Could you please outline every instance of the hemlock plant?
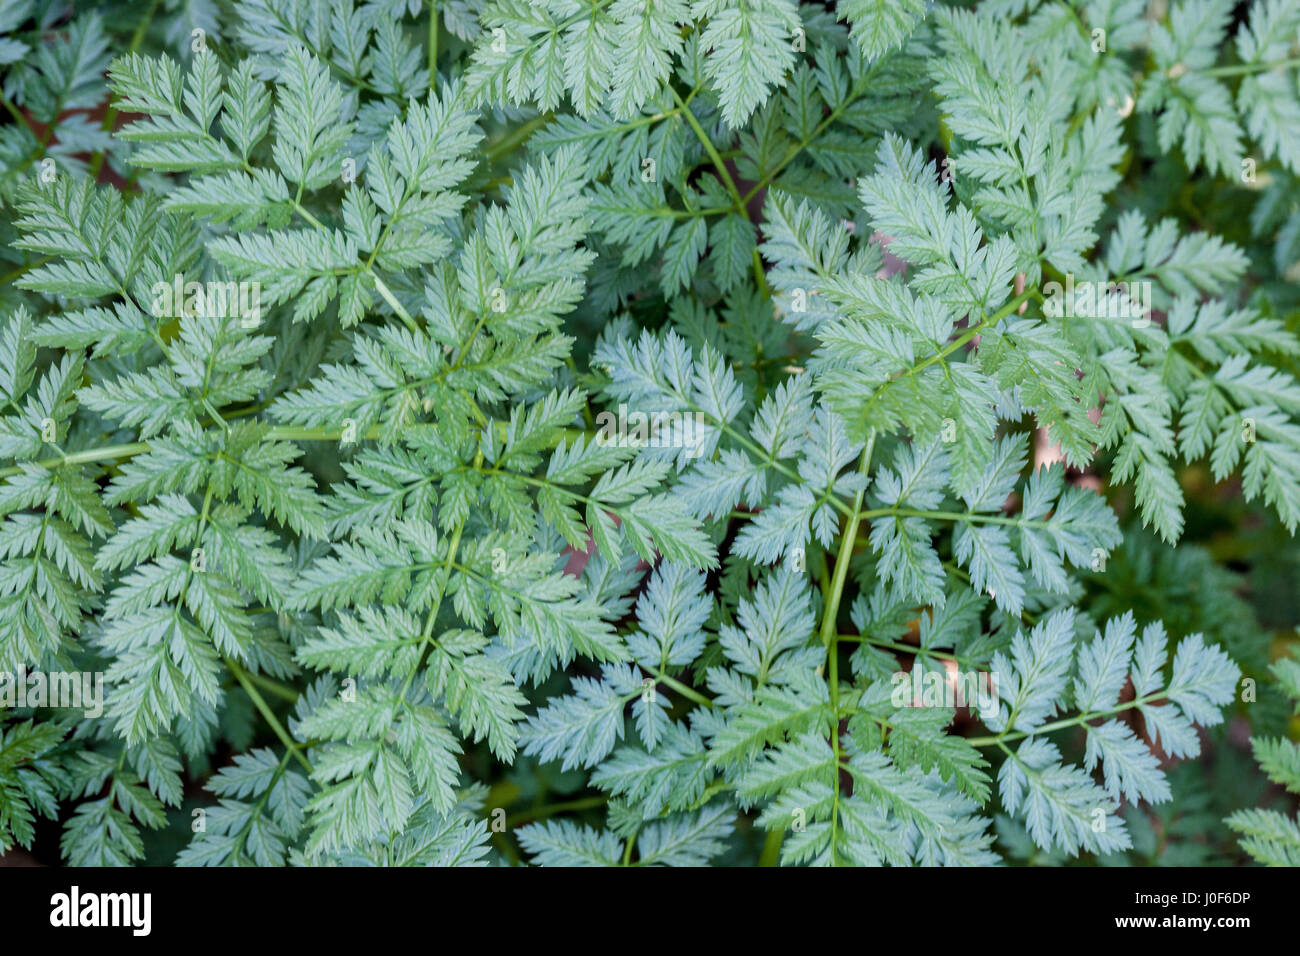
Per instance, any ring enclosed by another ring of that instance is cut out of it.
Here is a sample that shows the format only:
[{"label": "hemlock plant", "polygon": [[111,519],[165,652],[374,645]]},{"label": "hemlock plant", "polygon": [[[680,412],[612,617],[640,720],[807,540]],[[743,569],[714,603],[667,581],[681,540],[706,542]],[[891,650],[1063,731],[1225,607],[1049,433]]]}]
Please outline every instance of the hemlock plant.
[{"label": "hemlock plant", "polygon": [[[545,865],[1160,863],[1300,860],[1300,833],[1262,777],[1296,788],[1297,745],[1286,739],[1297,675],[1246,598],[1251,551],[1196,518],[1229,505],[1239,539],[1300,524],[1300,387],[1295,378],[1300,247],[1300,2],[998,0],[972,7],[901,0],[816,5],[788,0],[271,0],[96,5],[0,1],[4,252],[0,320],[0,849],[40,846],[53,827],[67,863]],[[1222,782],[1248,765],[1222,731],[1230,718],[1256,733],[1253,793]]]}]

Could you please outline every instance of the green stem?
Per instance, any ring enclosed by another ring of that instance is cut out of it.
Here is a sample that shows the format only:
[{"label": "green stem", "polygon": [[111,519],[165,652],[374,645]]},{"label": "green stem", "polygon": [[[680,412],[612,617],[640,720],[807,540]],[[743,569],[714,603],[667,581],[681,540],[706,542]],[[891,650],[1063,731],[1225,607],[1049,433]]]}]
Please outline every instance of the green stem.
[{"label": "green stem", "polygon": [[746,204],[772,183],[779,174],[805,150],[820,137],[823,132],[834,122],[867,91],[872,76],[882,61],[878,60],[860,80],[840,104],[821,121],[810,135],[788,150],[785,156],[748,191],[742,199]]},{"label": "green stem", "polygon": [[1007,731],[997,735],[964,738],[969,744],[979,747],[1001,745],[1006,742],[1043,734],[1075,726],[1080,726],[1092,720],[1116,714],[1160,699],[1165,696],[1164,691],[1159,691],[1104,710],[1084,713],[1043,725],[1028,731]]},{"label": "green stem", "polygon": [[[850,560],[862,515],[861,508],[865,493],[865,487],[857,492],[847,526],[842,537],[820,631],[822,642],[829,650],[837,635],[836,620],[844,586],[847,578]],[[862,454],[860,466],[861,473],[866,474],[869,470],[876,436],[873,430]],[[832,684],[832,698],[836,697],[836,688]],[[835,659],[832,653],[831,660]]]},{"label": "green stem", "polygon": [[665,684],[684,697],[709,708],[713,708],[713,702],[708,698],[658,669],[648,665],[639,665],[645,670],[652,674],[656,680]]},{"label": "green stem", "polygon": [[527,821],[538,820],[562,813],[575,812],[601,807],[608,803],[609,796],[601,796],[578,799],[527,810],[507,817],[506,822],[507,828]]},{"label": "green stem", "polygon": [[[147,442],[131,443],[87,449],[67,455],[27,462],[47,469],[105,461],[128,459],[150,451],[152,446]],[[335,428],[296,426],[272,426],[266,432],[265,439],[269,441],[321,441],[336,442],[342,440],[343,430]],[[565,429],[559,437],[571,442],[582,436],[590,437],[594,434],[575,429]],[[377,425],[357,434],[358,441],[378,439],[382,431]],[[0,469],[0,480],[23,473],[25,465],[16,465]],[[497,432],[503,436],[508,428],[507,422],[494,422]],[[226,415],[228,419],[237,417],[249,411],[234,415]]]},{"label": "green stem", "polygon": [[717,780],[709,785],[703,793],[691,806],[689,810],[696,810],[705,805],[717,794],[734,788],[734,784],[728,782],[724,780]]},{"label": "green stem", "polygon": [[[147,442],[132,443],[88,449],[62,456],[38,460],[30,463],[47,469],[105,461],[128,459],[150,451],[151,447]],[[295,441],[300,440],[339,441],[342,436],[342,430],[314,427],[276,426],[268,429],[265,438],[270,441],[277,440]],[[0,479],[20,474],[25,470],[23,464],[0,469]],[[373,427],[358,435],[358,439],[373,439],[379,436],[379,428]]]},{"label": "green stem", "polygon": [[[671,90],[678,109],[686,119],[719,175],[721,181],[732,199],[736,212],[752,223],[745,200],[740,193],[722,157],[692,111],[676,90]],[[753,270],[756,284],[765,298],[771,298],[771,294],[762,265],[761,257],[756,246],[753,252]]]},{"label": "green stem", "polygon": [[534,118],[517,128],[497,142],[482,149],[482,155],[488,163],[494,162],[501,157],[510,153],[518,146],[529,138],[533,133],[547,125],[554,116],[550,112]]},{"label": "green stem", "polygon": [[0,286],[6,285],[20,277],[26,273],[40,267],[53,260],[54,256],[46,256],[34,262],[29,263],[8,273],[0,278]]},{"label": "green stem", "polygon": [[1268,62],[1250,63],[1216,67],[1192,71],[1204,76],[1219,77],[1243,75],[1300,66],[1300,58],[1289,58]]},{"label": "green stem", "polygon": [[252,701],[259,712],[285,747],[289,749],[308,774],[312,774],[312,765],[301,752],[301,746],[292,738],[253,684],[249,675],[240,664],[231,658],[225,657],[225,663]]},{"label": "green stem", "polygon": [[738,211],[745,209],[743,199],[723,160],[711,140],[697,119],[675,89],[671,91],[680,113],[685,117],[713,164]]},{"label": "green stem", "polygon": [[[153,0],[144,16],[138,24],[134,32],[127,51],[128,55],[138,51],[159,4],[160,0]],[[101,150],[95,153],[92,159],[89,171],[89,176],[92,181],[97,180],[105,158],[105,152]],[[100,129],[112,133],[118,112],[115,104],[111,103],[105,114]]]},{"label": "green stem", "polygon": [[[318,427],[286,426],[272,426],[266,433],[266,440],[305,441],[341,441],[343,433],[341,429]],[[358,440],[369,440],[377,438],[380,433],[378,426],[373,426],[357,435]]]},{"label": "green stem", "polygon": [[247,845],[247,836],[264,807],[275,792],[277,784],[282,777],[288,766],[289,761],[295,751],[287,748],[264,792],[249,814],[248,818],[236,837],[236,844],[242,851]]},{"label": "green stem", "polygon": [[436,91],[437,87],[437,65],[439,40],[438,39],[439,27],[438,0],[430,0],[429,7],[429,15],[430,19],[428,31],[428,68],[430,89]]},{"label": "green stem", "polygon": [[758,865],[760,867],[779,867],[780,852],[785,834],[783,828],[769,831],[765,840]]},{"label": "green stem", "polygon": [[[89,449],[55,458],[39,460],[33,463],[48,470],[66,465],[76,465],[105,460],[128,458],[148,451],[150,446],[144,442],[133,443]],[[25,466],[17,465],[0,469],[0,478],[21,474]]]},{"label": "green stem", "polygon": [[996,326],[1000,321],[1018,310],[1022,304],[1039,295],[1038,289],[1026,289],[1007,303],[993,315],[984,318],[970,327],[962,334],[942,348],[906,371],[880,384],[863,404],[864,411],[871,406],[894,384],[903,378],[911,378],[932,365],[943,361],[946,357],[962,348],[982,333]]},{"label": "green stem", "polygon": [[[398,698],[404,700],[409,689],[419,671],[424,659],[425,650],[431,642],[434,628],[446,594],[447,586],[447,579],[443,579],[437,586],[436,597],[431,605],[422,634],[415,664],[405,678]],[[457,525],[448,547],[448,554],[442,563],[443,573],[449,577],[451,569],[455,567],[455,561],[468,516],[465,517]],[[480,450],[475,459],[476,466],[482,462],[483,454]]]},{"label": "green stem", "polygon": [[[834,573],[822,618],[821,637],[828,654],[828,678],[832,726],[831,731],[831,743],[836,764],[840,763],[838,649],[836,621],[861,518],[861,508],[865,493],[865,486],[856,493],[850,516],[836,557]],[[838,807],[840,799],[840,790],[838,779],[835,784],[831,814],[831,832],[830,849],[832,866],[837,864],[836,848],[838,825]],[[864,476],[869,473],[876,435],[873,429],[862,453],[859,471]]]},{"label": "green stem", "polygon": [[39,140],[39,138],[27,117],[6,97],[0,92],[0,103],[14,118],[17,122],[26,128],[33,138]]},{"label": "green stem", "polygon": [[[745,434],[721,419],[714,419],[716,426],[753,455],[763,464],[771,467],[779,473],[796,482],[803,483],[804,479],[793,469],[772,457],[756,443],[750,440]],[[823,499],[842,514],[848,516],[851,512],[850,506],[828,492]],[[703,409],[691,402],[691,411],[703,412]]]},{"label": "green stem", "polygon": [[1051,527],[1047,521],[1020,518],[1020,517],[969,512],[965,513],[890,507],[863,512],[860,517],[865,520],[881,517],[916,517],[937,520],[972,522],[1009,525],[1021,527],[1042,528]]},{"label": "green stem", "polygon": [[264,675],[252,672],[246,672],[246,676],[252,681],[267,691],[290,703],[297,703],[301,695],[297,690],[282,684]]},{"label": "green stem", "polygon": [[996,312],[967,329],[965,333],[912,369],[908,374],[914,374],[939,361],[961,348],[984,332],[996,326],[1000,321],[1018,310],[1020,306],[1038,294],[1038,290],[1030,288],[1016,296]]},{"label": "green stem", "polygon": [[381,296],[408,327],[413,332],[420,332],[419,325],[377,274],[371,271],[371,275],[375,283],[376,288]]},{"label": "green stem", "polygon": [[922,656],[955,661],[959,663],[968,663],[970,659],[962,657],[954,653],[925,648],[919,646],[893,642],[857,635],[837,634],[836,639],[841,642],[859,643],[916,656]]}]

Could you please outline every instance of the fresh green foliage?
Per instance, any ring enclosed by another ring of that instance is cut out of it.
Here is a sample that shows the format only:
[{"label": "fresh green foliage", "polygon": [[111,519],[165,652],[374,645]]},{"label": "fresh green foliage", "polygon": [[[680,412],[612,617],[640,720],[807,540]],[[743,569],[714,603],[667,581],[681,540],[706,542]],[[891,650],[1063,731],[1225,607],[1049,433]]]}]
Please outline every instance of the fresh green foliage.
[{"label": "fresh green foliage", "polygon": [[1207,779],[1232,776],[1230,720],[1248,725],[1264,776],[1300,794],[1300,759],[1282,692],[1300,699],[1300,671],[1269,640],[1296,612],[1244,597],[1263,560],[1231,521],[1291,556],[1300,514],[1300,58],[1300,2],[1001,0],[975,5],[904,0],[491,0],[76,4],[0,1],[0,272],[0,852],[20,847],[77,865],[992,865],[1010,863],[1300,862],[1296,818]]},{"label": "fresh green foliage", "polygon": [[[1228,826],[1241,835],[1243,847],[1260,863],[1277,866],[1300,866],[1300,825],[1294,817],[1289,818],[1276,810],[1250,808],[1237,811],[1227,819]],[[1255,756],[1269,780],[1293,793],[1300,793],[1300,748],[1294,742],[1278,738],[1259,737],[1251,739]],[[1300,667],[1294,659],[1281,659],[1270,668],[1286,692],[1296,703],[1296,712],[1300,714]]]}]

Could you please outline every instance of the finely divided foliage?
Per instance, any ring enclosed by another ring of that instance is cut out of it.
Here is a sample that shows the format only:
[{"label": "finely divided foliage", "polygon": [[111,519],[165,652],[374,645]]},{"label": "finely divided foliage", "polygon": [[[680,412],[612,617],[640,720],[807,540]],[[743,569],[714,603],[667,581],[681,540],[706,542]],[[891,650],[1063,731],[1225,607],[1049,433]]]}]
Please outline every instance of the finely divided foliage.
[{"label": "finely divided foliage", "polygon": [[[708,865],[712,864],[971,865],[1140,855],[1188,778],[1169,771],[1215,741],[1233,708],[1256,729],[1254,753],[1270,780],[1300,793],[1300,761],[1280,707],[1251,709],[1256,679],[1300,697],[1300,674],[1233,610],[1235,579],[1189,543],[1188,472],[1226,483],[1288,534],[1300,524],[1300,344],[1286,318],[1300,245],[1300,1],[1135,1],[999,0],[973,7],[906,0],[444,0],[255,0],[148,10],[136,25],[35,0],[0,3],[4,252],[0,328],[0,694],[28,671],[103,674],[102,714],[0,699],[0,850],[33,846],[46,819],[60,821],[63,859],[82,865]],[[1289,815],[1241,805],[1226,822],[1263,863],[1300,864],[1300,831]],[[1251,214],[1218,236],[1193,206],[1215,184]],[[1195,605],[1150,596],[1194,566],[1205,583]],[[1150,593],[1118,604],[1109,583],[1128,560]]]}]

